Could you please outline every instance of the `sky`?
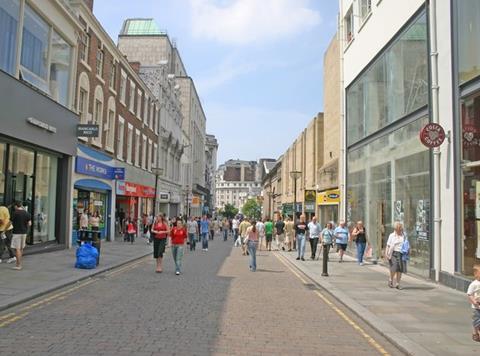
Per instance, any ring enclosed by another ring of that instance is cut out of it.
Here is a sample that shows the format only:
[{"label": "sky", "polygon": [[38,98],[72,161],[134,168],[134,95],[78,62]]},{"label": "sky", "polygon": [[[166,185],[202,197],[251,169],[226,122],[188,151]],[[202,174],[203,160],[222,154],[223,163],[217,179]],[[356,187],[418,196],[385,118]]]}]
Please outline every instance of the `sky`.
[{"label": "sky", "polygon": [[94,0],[94,14],[116,43],[124,18],[154,18],[160,29],[167,31],[170,39],[175,40],[188,74],[194,80],[207,120],[207,133],[215,135],[219,143],[218,165],[230,159],[257,160],[261,158],[278,158],[286,150],[314,116],[323,110],[323,56],[336,31],[337,25],[338,0],[137,0],[133,1],[117,0]]}]

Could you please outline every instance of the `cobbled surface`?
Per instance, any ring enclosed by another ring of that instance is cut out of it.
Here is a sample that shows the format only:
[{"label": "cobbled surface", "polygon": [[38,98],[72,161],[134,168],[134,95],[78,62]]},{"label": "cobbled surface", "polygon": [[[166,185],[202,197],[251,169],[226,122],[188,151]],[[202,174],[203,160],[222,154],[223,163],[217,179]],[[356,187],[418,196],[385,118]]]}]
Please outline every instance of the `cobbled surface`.
[{"label": "cobbled surface", "polygon": [[[60,298],[30,309],[23,318],[0,328],[0,354],[11,355],[255,355],[376,355],[380,354],[362,335],[343,320],[296,277],[274,256],[274,252],[258,252],[257,273],[249,272],[247,257],[242,256],[239,248],[232,248],[232,241],[224,242],[218,239],[210,241],[209,251],[185,251],[184,274],[176,277],[170,251],[166,252],[163,274],[154,274],[154,259],[148,259],[132,268],[95,278],[94,282]],[[351,316],[364,330],[393,355],[401,354],[378,334]],[[48,297],[44,297],[3,312],[0,317],[10,313],[20,313],[23,308]]]}]

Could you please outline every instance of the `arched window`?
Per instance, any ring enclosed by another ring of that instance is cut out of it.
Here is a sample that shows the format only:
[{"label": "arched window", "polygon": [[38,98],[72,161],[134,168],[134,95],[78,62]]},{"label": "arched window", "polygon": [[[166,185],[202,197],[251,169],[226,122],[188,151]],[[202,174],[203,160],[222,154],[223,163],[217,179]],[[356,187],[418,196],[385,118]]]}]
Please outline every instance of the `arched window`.
[{"label": "arched window", "polygon": [[107,111],[106,119],[104,127],[105,139],[105,149],[111,152],[115,151],[114,150],[115,128],[116,117],[116,113],[115,100],[113,96],[110,96],[108,100]]},{"label": "arched window", "polygon": [[90,88],[88,76],[85,72],[82,72],[79,77],[79,83],[77,97],[77,111],[79,115],[81,124],[88,124],[88,116],[89,98]]},{"label": "arched window", "polygon": [[103,124],[103,119],[104,99],[102,87],[99,84],[95,89],[94,101],[93,110],[93,124],[98,125],[99,129],[99,133],[98,137],[93,139],[92,142],[95,145],[101,147],[102,142]]}]

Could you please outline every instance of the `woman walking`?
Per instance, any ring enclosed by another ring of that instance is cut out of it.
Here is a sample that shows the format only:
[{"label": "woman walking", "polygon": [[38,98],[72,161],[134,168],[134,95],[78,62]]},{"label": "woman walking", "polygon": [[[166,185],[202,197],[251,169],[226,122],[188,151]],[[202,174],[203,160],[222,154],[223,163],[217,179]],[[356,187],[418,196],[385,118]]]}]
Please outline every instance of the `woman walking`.
[{"label": "woman walking", "polygon": [[328,222],[325,227],[322,231],[321,233],[321,237],[323,248],[323,258],[328,260],[329,252],[331,247],[333,243],[334,237],[333,223],[332,222]]},{"label": "woman walking", "polygon": [[153,256],[156,260],[156,272],[161,274],[162,270],[162,265],[163,255],[165,251],[167,236],[169,235],[170,231],[168,224],[164,218],[163,215],[159,214],[156,219],[154,223],[151,231],[154,237],[153,240],[154,245],[153,252]]},{"label": "woman walking", "polygon": [[177,220],[176,226],[172,228],[171,235],[172,253],[175,264],[175,271],[176,275],[180,275],[181,271],[182,263],[184,252],[184,245],[187,237],[187,233],[185,228],[181,220]]},{"label": "woman walking", "polygon": [[9,258],[6,262],[9,263],[16,262],[15,254],[11,247],[11,241],[13,229],[13,225],[10,219],[10,216],[8,208],[4,206],[0,206],[0,264],[2,261],[1,257],[2,257],[5,249],[7,250]]},{"label": "woman walking", "polygon": [[256,226],[256,222],[252,221],[250,226],[247,229],[245,241],[244,241],[247,246],[248,251],[250,256],[250,271],[255,272],[256,270],[256,252],[258,244],[259,234]]},{"label": "woman walking", "polygon": [[305,221],[305,215],[301,214],[300,219],[296,224],[295,227],[295,231],[298,251],[298,255],[296,259],[296,260],[300,260],[305,261],[304,257],[305,251],[305,244],[306,234],[309,229],[308,225]]},{"label": "woman walking", "polygon": [[[390,235],[387,241],[386,252],[386,257],[389,263],[390,267],[390,278],[388,284],[390,288],[402,289],[400,282],[402,273],[406,272],[406,263],[402,257],[402,248],[406,239],[403,229],[403,224],[398,221],[394,223],[394,231]],[[408,251],[404,252],[408,254]],[[396,283],[394,286],[394,282]]]},{"label": "woman walking", "polygon": [[365,228],[362,221],[358,221],[356,226],[352,232],[352,237],[356,244],[357,254],[357,260],[359,265],[361,266],[365,263],[363,263],[363,258],[364,256],[367,243],[366,232]]},{"label": "woman walking", "polygon": [[228,219],[224,217],[222,225],[223,231],[223,241],[227,241],[228,237],[228,233],[230,229],[230,224]]}]

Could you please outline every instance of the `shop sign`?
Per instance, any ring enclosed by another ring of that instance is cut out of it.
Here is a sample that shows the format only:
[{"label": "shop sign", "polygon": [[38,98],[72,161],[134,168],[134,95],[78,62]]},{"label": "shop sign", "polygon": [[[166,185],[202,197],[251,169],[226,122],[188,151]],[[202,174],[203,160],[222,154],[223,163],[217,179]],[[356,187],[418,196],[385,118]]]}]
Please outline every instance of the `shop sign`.
[{"label": "shop sign", "polygon": [[28,117],[27,120],[28,123],[32,125],[45,130],[48,132],[53,133],[57,133],[57,128],[44,122],[32,117]]},{"label": "shop sign", "polygon": [[478,131],[477,126],[464,124],[463,127],[463,147],[466,148],[477,146],[480,146],[479,132]]},{"label": "shop sign", "polygon": [[200,196],[196,195],[194,195],[193,194],[192,199],[190,206],[193,208],[195,208],[200,207],[201,201]]},{"label": "shop sign", "polygon": [[316,191],[314,190],[305,190],[304,195],[304,201],[307,202],[315,202],[316,200]]},{"label": "shop sign", "polygon": [[115,179],[114,170],[117,168],[106,165],[105,164],[81,157],[76,157],[76,164],[75,171],[78,173],[96,177],[110,180]]},{"label": "shop sign", "polygon": [[119,180],[124,180],[125,178],[125,168],[118,167],[114,167],[113,170],[114,179]]},{"label": "shop sign", "polygon": [[429,148],[439,147],[443,143],[445,139],[445,132],[442,126],[438,124],[434,123],[430,123],[425,125],[420,132],[420,139],[423,145]]},{"label": "shop sign", "polygon": [[91,124],[78,124],[77,127],[77,137],[84,137],[97,138],[99,135],[99,125]]},{"label": "shop sign", "polygon": [[340,193],[339,189],[332,189],[334,190],[329,190],[321,192],[318,193],[317,198],[317,204],[319,205],[323,205],[336,204],[340,203]]},{"label": "shop sign", "polygon": [[314,213],[315,211],[315,202],[313,203],[307,203],[306,201],[305,206],[305,212],[310,213]]},{"label": "shop sign", "polygon": [[159,202],[169,202],[170,200],[170,194],[165,192],[160,192],[159,195]]},{"label": "shop sign", "polygon": [[116,194],[118,195],[138,197],[153,198],[155,197],[155,189],[151,187],[141,185],[124,181],[117,181],[116,188]]}]

